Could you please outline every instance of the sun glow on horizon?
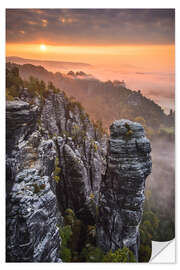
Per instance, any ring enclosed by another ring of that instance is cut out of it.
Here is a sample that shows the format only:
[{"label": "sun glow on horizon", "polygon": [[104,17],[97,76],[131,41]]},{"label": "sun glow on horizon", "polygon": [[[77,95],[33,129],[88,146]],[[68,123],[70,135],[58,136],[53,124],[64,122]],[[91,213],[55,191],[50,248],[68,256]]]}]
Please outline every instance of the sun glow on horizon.
[{"label": "sun glow on horizon", "polygon": [[[83,62],[98,66],[106,66],[110,68],[114,68],[119,69],[123,65],[128,67],[134,65],[135,71],[148,72],[152,71],[155,72],[174,72],[174,56],[175,50],[174,45],[151,45],[147,46],[143,45],[136,45],[103,46],[64,46],[45,45],[45,43],[40,43],[35,44],[18,44],[6,43],[6,56],[10,56],[14,55],[22,57],[31,59],[52,60],[58,61]],[[43,53],[40,56],[39,52]]]},{"label": "sun glow on horizon", "polygon": [[40,47],[41,52],[42,51],[46,51],[47,49],[46,45],[45,44],[41,44]]}]

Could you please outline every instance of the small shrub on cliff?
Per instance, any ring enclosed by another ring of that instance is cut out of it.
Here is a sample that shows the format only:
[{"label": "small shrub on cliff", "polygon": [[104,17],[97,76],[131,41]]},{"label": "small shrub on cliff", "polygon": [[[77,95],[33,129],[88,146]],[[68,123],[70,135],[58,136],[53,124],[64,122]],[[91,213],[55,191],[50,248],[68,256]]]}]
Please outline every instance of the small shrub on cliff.
[{"label": "small shrub on cliff", "polygon": [[60,179],[60,175],[59,175],[61,171],[61,168],[59,166],[59,159],[60,158],[56,157],[55,163],[54,178],[57,184],[58,182],[59,184]]},{"label": "small shrub on cliff", "polygon": [[98,132],[100,136],[101,136],[106,133],[103,127],[103,124],[101,120],[98,120],[95,122],[96,121],[92,121],[94,128],[97,134]]},{"label": "small shrub on cliff", "polygon": [[96,226],[88,225],[88,236],[94,238],[95,238],[96,234]]},{"label": "small shrub on cliff", "polygon": [[121,248],[123,249],[119,249],[114,252],[110,251],[104,256],[103,261],[104,262],[136,262],[135,258],[132,252],[133,251],[131,251],[126,247]]},{"label": "small shrub on cliff", "polygon": [[33,184],[34,189],[34,193],[39,193],[41,190],[45,189],[45,184],[41,184],[39,185],[35,183],[36,184]]},{"label": "small shrub on cliff", "polygon": [[40,192],[40,188],[37,184],[33,184],[34,189],[34,193],[39,193]]},{"label": "small shrub on cliff", "polygon": [[87,244],[85,248],[83,248],[81,253],[80,256],[82,262],[102,262],[103,260],[104,255],[103,251],[99,248],[89,244]]},{"label": "small shrub on cliff", "polygon": [[75,101],[75,100],[71,98],[72,99],[68,99],[69,103],[68,101],[67,108],[68,110],[73,112],[75,109],[76,108],[78,108],[80,112],[83,110],[84,110],[81,104],[79,103],[81,102]]},{"label": "small shrub on cliff", "polygon": [[70,225],[67,225],[59,229],[59,233],[62,240],[60,252],[60,258],[61,258],[63,262],[71,262],[71,258],[72,258],[70,247],[69,249],[68,245],[70,242],[72,235],[72,230]]},{"label": "small shrub on cliff", "polygon": [[54,178],[57,184],[58,182],[59,184],[60,178],[60,176],[54,176]]},{"label": "small shrub on cliff", "polygon": [[132,130],[128,130],[128,133],[127,131],[126,136],[131,137],[129,136],[133,135],[133,131]]},{"label": "small shrub on cliff", "polygon": [[67,210],[66,208],[64,219],[64,224],[66,225],[70,225],[71,227],[74,223],[75,218],[75,214],[73,210],[69,208]]},{"label": "small shrub on cliff", "polygon": [[60,228],[60,235],[62,239],[61,252],[60,252],[63,262],[71,262],[69,261],[75,262],[79,260],[78,256],[79,250],[79,243],[80,239],[82,222],[78,219],[77,219],[73,210],[69,208],[67,209],[66,209],[64,217],[64,227]]},{"label": "small shrub on cliff", "polygon": [[130,127],[128,123],[125,123],[125,128],[126,126],[127,132],[125,134],[126,139],[130,139],[130,138],[133,134],[133,132]]},{"label": "small shrub on cliff", "polygon": [[91,199],[95,199],[93,198],[95,197],[93,193],[91,193],[90,196]]},{"label": "small shrub on cliff", "polygon": [[13,97],[19,97],[20,91],[21,87],[22,89],[23,82],[19,75],[19,69],[17,67],[13,67],[11,70],[7,69],[6,70],[6,99],[11,101],[15,98]]},{"label": "small shrub on cliff", "polygon": [[94,152],[97,152],[98,148],[98,147],[97,143],[93,140],[91,142],[92,149],[93,147]]}]

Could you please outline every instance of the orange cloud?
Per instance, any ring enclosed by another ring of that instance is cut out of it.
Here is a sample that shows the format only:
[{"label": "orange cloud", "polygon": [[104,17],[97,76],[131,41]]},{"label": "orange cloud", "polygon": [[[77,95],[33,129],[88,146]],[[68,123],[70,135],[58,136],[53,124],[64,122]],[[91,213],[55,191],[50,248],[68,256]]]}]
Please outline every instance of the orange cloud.
[{"label": "orange cloud", "polygon": [[42,22],[42,26],[45,27],[47,26],[48,22],[46,19],[42,19],[41,22]]},{"label": "orange cloud", "polygon": [[41,10],[39,10],[38,9],[33,11],[37,14],[43,14],[45,12]]},{"label": "orange cloud", "polygon": [[66,21],[65,18],[59,18],[59,21],[63,23],[63,25]]},{"label": "orange cloud", "polygon": [[38,23],[33,21],[28,21],[27,23],[31,25],[36,25]]},{"label": "orange cloud", "polygon": [[65,23],[72,23],[77,21],[77,19],[67,18],[61,17],[60,16],[59,21],[64,24]]}]

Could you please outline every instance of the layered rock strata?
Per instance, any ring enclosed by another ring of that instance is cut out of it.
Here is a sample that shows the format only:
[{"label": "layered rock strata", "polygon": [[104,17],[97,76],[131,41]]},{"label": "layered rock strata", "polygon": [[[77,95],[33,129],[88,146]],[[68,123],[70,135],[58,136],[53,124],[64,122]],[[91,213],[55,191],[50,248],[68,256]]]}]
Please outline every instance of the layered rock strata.
[{"label": "layered rock strata", "polygon": [[124,246],[129,247],[133,252],[138,262],[139,232],[139,227],[143,212],[143,203],[145,198],[144,194],[145,182],[146,178],[151,172],[152,163],[150,155],[151,149],[150,142],[145,136],[143,127],[138,123],[132,122],[128,120],[118,120],[113,123],[110,128],[110,137],[107,157],[108,157],[107,169],[106,174],[102,181],[100,190],[99,211],[97,225],[97,244],[105,251],[111,250],[113,251]]},{"label": "layered rock strata", "polygon": [[7,122],[7,138],[6,143],[7,149],[6,166],[7,170],[6,177],[7,182],[6,189],[6,250],[6,260],[9,262],[60,262],[59,253],[60,245],[61,241],[59,237],[58,226],[58,216],[57,201],[55,193],[55,188],[53,178],[54,164],[56,156],[56,149],[53,141],[44,137],[39,131],[37,127],[37,120],[39,113],[37,106],[31,106],[27,103],[22,101],[7,102],[6,124]]},{"label": "layered rock strata", "polygon": [[61,240],[59,236],[58,227],[62,225],[62,218],[67,208],[71,208],[80,219],[87,225],[97,225],[97,243],[104,251],[115,250],[127,245],[138,258],[138,227],[141,221],[144,196],[145,179],[151,171],[150,144],[144,135],[143,127],[139,124],[127,120],[115,121],[110,128],[111,134],[107,148],[107,139],[90,121],[87,115],[78,103],[69,101],[63,93],[54,93],[50,90],[43,100],[37,96],[33,98],[28,95],[28,90],[24,90],[26,94],[15,101],[7,102],[6,123],[7,130],[6,135],[6,182],[6,198],[7,206],[6,223],[7,227],[6,248],[7,261],[12,262],[61,262],[59,257]]},{"label": "layered rock strata", "polygon": [[105,172],[106,164],[106,139],[102,137],[92,124],[84,111],[78,103],[69,102],[63,93],[56,94],[50,91],[47,96],[43,101],[38,97],[33,98],[28,96],[28,92],[18,100],[7,102],[6,119],[7,132],[6,143],[7,152],[6,161],[6,167],[7,171],[6,175],[7,211],[6,219],[7,229],[6,245],[7,251],[7,261],[59,261],[60,240],[57,226],[61,226],[61,217],[67,208],[73,209],[78,217],[88,224],[94,224],[95,220],[96,206],[98,202],[99,190],[102,176]]}]

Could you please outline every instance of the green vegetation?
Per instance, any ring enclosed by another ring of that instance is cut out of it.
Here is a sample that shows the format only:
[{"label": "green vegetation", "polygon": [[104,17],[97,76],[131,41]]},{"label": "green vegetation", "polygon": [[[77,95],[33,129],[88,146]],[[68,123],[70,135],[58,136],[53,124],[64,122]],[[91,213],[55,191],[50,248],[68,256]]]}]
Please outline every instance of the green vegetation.
[{"label": "green vegetation", "polygon": [[83,248],[81,253],[80,256],[82,262],[103,262],[104,253],[103,252],[101,249],[90,244],[86,244],[85,248]]},{"label": "green vegetation", "polygon": [[71,262],[72,255],[71,252],[70,248],[67,247],[69,246],[72,235],[72,230],[70,225],[67,225],[59,229],[59,233],[62,240],[60,252],[60,258],[61,258],[63,262]]},{"label": "green vegetation", "polygon": [[98,151],[98,146],[96,142],[92,139],[91,142],[91,146],[95,153],[96,152]]},{"label": "green vegetation", "polygon": [[[34,66],[30,64],[26,64],[21,66],[9,63],[6,65],[9,70],[15,67],[19,67],[24,77],[28,78],[33,75],[46,83],[50,82],[48,88],[56,92],[62,84],[66,92],[67,96],[71,97],[76,94],[76,100],[82,103],[83,106],[89,114],[92,120],[101,120],[103,124],[103,128],[107,131],[114,119],[126,119],[133,120],[137,117],[143,117],[149,130],[151,136],[157,135],[161,123],[167,127],[170,127],[174,125],[174,114],[171,110],[169,117],[165,114],[161,107],[152,100],[143,96],[142,91],[132,91],[124,86],[112,81],[103,82],[95,79],[94,81],[82,78],[74,80],[65,76],[59,72],[55,73],[49,72],[41,66]],[[72,103],[77,102],[72,98]],[[74,103],[69,106],[74,108]],[[137,104],[133,106],[132,101]]]},{"label": "green vegetation", "polygon": [[60,178],[61,168],[59,166],[59,158],[57,157],[56,156],[55,163],[54,178],[57,184],[58,182],[59,184]]},{"label": "green vegetation", "polygon": [[[96,228],[94,225],[90,225],[84,224],[81,220],[77,218],[73,210],[69,208],[64,212],[64,226],[59,229],[59,231],[62,241],[60,252],[60,256],[63,262],[133,262],[135,261],[133,253],[127,248],[119,249],[114,252],[110,251],[105,254],[100,248],[96,246]],[[94,198],[93,194],[90,195]]]},{"label": "green vegetation", "polygon": [[104,256],[103,261],[104,262],[134,262],[136,261],[132,252],[133,251],[131,251],[126,247],[121,248],[123,249],[119,249],[114,252],[110,251]]},{"label": "green vegetation", "polygon": [[94,199],[94,194],[92,192],[90,195],[91,200],[92,199]]},{"label": "green vegetation", "polygon": [[[111,81],[105,83],[100,82],[94,86],[92,93],[96,93],[96,103],[93,95],[88,95],[88,99],[84,98],[84,89],[88,89],[88,80],[77,80],[75,84],[70,84],[68,94],[72,94],[77,93],[77,98],[82,102],[93,119],[103,119],[93,123],[97,139],[105,133],[105,128],[109,127],[113,120],[124,118],[132,120],[141,123],[145,130],[146,135],[151,139],[159,137],[164,137],[169,139],[174,138],[174,128],[172,127],[173,113],[169,117],[164,114],[160,106],[159,106],[139,93],[140,101],[137,107],[128,104],[128,96],[134,92],[124,87],[115,87]],[[62,238],[61,258],[65,261],[79,262],[83,261],[90,262],[97,262],[108,261],[112,262],[119,261],[133,260],[129,251],[125,249],[119,250],[113,253],[110,250],[106,255],[96,245],[96,241],[95,237],[96,229],[94,225],[85,224],[79,219],[75,215],[71,209],[67,209],[64,218],[64,226],[60,230],[60,234]],[[172,208],[166,211],[157,205],[157,199],[153,198],[153,194],[150,193],[146,195],[143,218],[140,227],[140,242],[139,258],[141,262],[148,262],[151,255],[151,240],[160,241],[167,241],[174,238],[175,232],[175,227],[173,214],[169,212],[173,212]],[[49,82],[52,77],[48,77],[48,71],[43,78],[40,73],[36,73],[40,80],[32,76],[28,79],[23,81],[19,75],[19,69],[15,66],[6,69],[6,96],[7,100],[13,100],[21,95],[26,87],[32,99],[38,96],[42,101],[47,97],[50,92],[59,93],[60,90],[53,85],[57,81]],[[86,137],[85,127],[76,126],[68,133],[65,129],[60,136],[72,137],[77,144],[81,144]],[[83,110],[81,104],[71,97],[69,102],[66,96],[69,111],[79,110],[80,119],[83,121],[88,117]],[[54,179],[58,184],[61,180],[60,176],[62,172],[59,164],[59,160],[57,157],[55,161]],[[34,189],[34,193],[38,193],[45,188],[45,184],[33,184]],[[98,216],[98,206],[94,205],[94,194],[90,194],[90,203]],[[127,131],[126,136],[128,140],[134,133],[126,122]],[[92,140],[92,146],[95,153],[98,149],[97,144]],[[67,87],[69,82],[61,77],[62,81]],[[41,126],[40,119],[37,124]],[[82,93],[79,91],[83,89]]]},{"label": "green vegetation", "polygon": [[35,183],[36,184],[31,185],[34,187],[34,193],[36,194],[40,192],[41,190],[45,189],[45,184],[41,184],[39,185]]},{"label": "green vegetation", "polygon": [[73,140],[76,144],[82,144],[86,138],[86,130],[85,126],[81,127],[77,125],[75,125],[72,127],[71,134],[69,134],[70,138],[71,136]]},{"label": "green vegetation", "polygon": [[62,243],[60,251],[60,257],[62,258],[63,262],[68,262],[73,261],[71,262],[78,260],[78,252],[80,237],[81,225],[81,221],[78,219],[76,217],[72,209],[68,208],[69,209],[66,209],[64,217],[64,226],[59,230],[61,238],[62,238]]},{"label": "green vegetation", "polygon": [[169,213],[165,211],[163,214],[162,209],[163,208],[158,208],[157,204],[154,200],[150,191],[149,189],[147,192],[146,190],[146,198],[144,206],[144,211],[142,221],[140,227],[140,241],[139,258],[140,262],[148,262],[151,256],[151,240],[158,241],[168,241],[174,238],[175,233],[174,229],[175,229],[174,221],[173,217],[169,215]]},{"label": "green vegetation", "polygon": [[159,225],[159,220],[157,216],[151,211],[145,211],[143,217],[143,219],[140,226],[140,239],[141,243],[140,247],[139,252],[140,261],[143,262],[149,261],[149,260],[151,256],[151,240],[154,239],[157,229]]},{"label": "green vegetation", "polygon": [[23,84],[23,82],[19,75],[19,69],[17,67],[13,67],[11,70],[7,69],[6,70],[6,99],[9,100],[14,100],[14,98],[19,96],[20,90],[22,88]]},{"label": "green vegetation", "polygon": [[148,126],[147,125],[146,120],[141,116],[137,116],[139,117],[135,117],[134,120],[136,122],[140,123],[144,128],[146,136],[150,139],[152,139],[156,134],[157,136],[158,129],[153,129],[152,127]]},{"label": "green vegetation", "polygon": [[73,100],[75,99],[71,97],[71,98],[67,100],[69,101],[67,106],[68,110],[74,112],[75,109],[78,108],[80,112],[81,111],[84,110],[84,109],[80,103],[80,102]]},{"label": "green vegetation", "polygon": [[133,132],[130,127],[128,123],[125,123],[125,128],[126,126],[127,132],[125,133],[125,137],[127,140],[130,139],[133,134]]},{"label": "green vegetation", "polygon": [[10,69],[6,68],[6,99],[10,101],[14,100],[15,97],[19,97],[23,91],[24,87],[28,89],[28,93],[32,98],[36,96],[40,97],[43,100],[49,93],[49,91],[56,93],[60,93],[60,90],[54,86],[52,82],[49,82],[47,86],[43,80],[39,80],[36,78],[32,76],[30,76],[28,80],[22,80],[19,74],[19,70],[18,67],[12,65]]},{"label": "green vegetation", "polygon": [[95,129],[96,133],[96,137],[103,136],[101,135],[106,134],[106,130],[103,128],[103,124],[101,120],[96,120],[98,121],[92,121],[94,129]]}]

